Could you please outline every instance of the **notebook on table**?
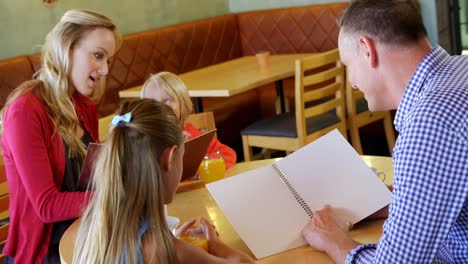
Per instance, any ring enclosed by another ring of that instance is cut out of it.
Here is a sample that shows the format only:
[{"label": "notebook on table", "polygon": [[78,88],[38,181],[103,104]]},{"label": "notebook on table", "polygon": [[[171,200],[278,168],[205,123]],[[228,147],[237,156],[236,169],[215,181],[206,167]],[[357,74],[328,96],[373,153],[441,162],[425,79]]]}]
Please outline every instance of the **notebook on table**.
[{"label": "notebook on table", "polygon": [[391,199],[391,193],[385,185],[364,162],[358,154],[338,131],[334,130],[322,137],[273,164],[205,185],[239,235],[257,258],[262,258],[307,244],[301,236],[301,231],[313,215],[313,211],[321,209],[327,204],[337,209],[338,214],[356,223],[389,204]]},{"label": "notebook on table", "polygon": [[[194,138],[191,139],[185,142],[185,151],[183,159],[183,173],[182,180],[192,178],[197,172],[199,166],[217,129],[214,129]],[[103,145],[104,144],[93,143],[89,143],[87,153],[84,160],[79,180],[78,181],[78,190],[86,190],[88,183],[91,179],[92,172],[94,169],[95,162]]]}]

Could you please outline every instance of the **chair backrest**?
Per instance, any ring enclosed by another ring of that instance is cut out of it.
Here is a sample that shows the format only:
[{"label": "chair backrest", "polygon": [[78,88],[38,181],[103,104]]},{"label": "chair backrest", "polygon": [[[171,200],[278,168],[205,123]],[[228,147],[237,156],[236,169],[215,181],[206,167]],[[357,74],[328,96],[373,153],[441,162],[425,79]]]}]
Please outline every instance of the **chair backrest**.
[{"label": "chair backrest", "polygon": [[115,116],[113,115],[110,115],[103,117],[98,120],[99,130],[99,141],[102,142],[106,139],[109,133],[110,128],[112,119]]},{"label": "chair backrest", "polygon": [[[302,59],[296,60],[295,87],[295,104],[297,133],[301,144],[304,145],[327,133],[336,128],[346,137],[345,103],[344,78],[344,67],[340,60],[338,48],[330,51],[310,56]],[[339,120],[311,134],[307,134],[307,123],[310,118],[323,114],[335,115]]]},{"label": "chair backrest", "polygon": [[384,111],[374,112],[369,110],[368,105],[363,93],[357,89],[353,89],[351,83],[347,80],[346,87],[346,104],[347,124],[353,146],[360,155],[364,154],[359,133],[359,128],[377,121],[383,121],[386,138],[390,154],[392,153],[395,142],[395,133],[393,127],[393,123],[391,115],[389,111]]},{"label": "chair backrest", "polygon": [[[9,195],[6,178],[5,168],[2,156],[0,154],[0,247],[3,248],[6,242],[7,237],[8,233],[9,223],[9,210],[8,212],[9,204]],[[4,263],[5,256],[0,252],[0,263]]]},{"label": "chair backrest", "polygon": [[[346,85],[346,111],[348,116],[354,116],[361,112],[366,111],[368,111],[368,108],[364,108],[367,110],[361,109],[363,107],[359,107],[358,103],[362,97],[363,98],[364,98],[364,94],[359,90],[357,89],[353,89],[351,84],[349,83],[351,82],[347,82]],[[367,103],[365,106],[367,107]]]},{"label": "chair backrest", "polygon": [[[202,112],[200,113],[190,114],[188,117],[186,122],[191,124],[198,129],[203,132],[209,131],[215,129],[216,129],[213,112]],[[216,133],[215,136],[216,138]]]}]

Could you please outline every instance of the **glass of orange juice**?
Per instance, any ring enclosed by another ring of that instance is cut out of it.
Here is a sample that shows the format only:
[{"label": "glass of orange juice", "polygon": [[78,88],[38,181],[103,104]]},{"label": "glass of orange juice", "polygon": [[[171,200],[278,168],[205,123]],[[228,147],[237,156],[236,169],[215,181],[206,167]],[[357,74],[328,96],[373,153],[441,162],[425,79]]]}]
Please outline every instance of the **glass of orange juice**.
[{"label": "glass of orange juice", "polygon": [[205,251],[208,252],[208,240],[202,235],[194,236],[196,235],[183,235],[178,238],[195,246],[200,248]]},{"label": "glass of orange juice", "polygon": [[206,155],[203,159],[198,170],[198,173],[202,182],[208,183],[222,179],[225,177],[225,163],[219,151]]}]

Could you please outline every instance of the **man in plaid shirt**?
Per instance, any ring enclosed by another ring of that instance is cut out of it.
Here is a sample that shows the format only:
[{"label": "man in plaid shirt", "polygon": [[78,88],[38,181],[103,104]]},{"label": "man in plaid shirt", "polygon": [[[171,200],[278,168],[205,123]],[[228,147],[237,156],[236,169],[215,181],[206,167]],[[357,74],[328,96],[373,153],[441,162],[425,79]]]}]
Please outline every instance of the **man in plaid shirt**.
[{"label": "man in plaid shirt", "polygon": [[468,56],[451,56],[439,46],[431,47],[420,14],[408,1],[396,0],[352,0],[342,17],[339,38],[339,47],[341,59],[348,69],[349,80],[353,87],[363,92],[371,110],[375,111],[397,109],[395,125],[400,134],[393,152],[394,174],[393,198],[387,212],[388,218],[385,223],[382,236],[378,244],[361,245],[348,237],[344,218],[338,220],[329,206],[317,212],[303,231],[303,236],[312,247],[326,252],[338,263],[431,263],[435,260],[441,263],[468,263]]}]

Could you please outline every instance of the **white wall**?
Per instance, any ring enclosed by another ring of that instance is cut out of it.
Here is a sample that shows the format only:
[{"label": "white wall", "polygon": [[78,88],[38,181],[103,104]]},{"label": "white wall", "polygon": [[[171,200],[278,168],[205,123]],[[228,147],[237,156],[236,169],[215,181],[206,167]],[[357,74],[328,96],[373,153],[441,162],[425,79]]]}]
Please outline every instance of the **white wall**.
[{"label": "white wall", "polygon": [[229,13],[229,0],[111,0],[59,0],[57,5],[53,8],[47,8],[43,5],[41,0],[0,0],[0,59],[39,52],[38,46],[43,44],[46,35],[60,19],[66,10],[77,8],[91,9],[102,13],[112,18],[117,25],[120,32],[124,34],[142,31],[167,25]]}]

